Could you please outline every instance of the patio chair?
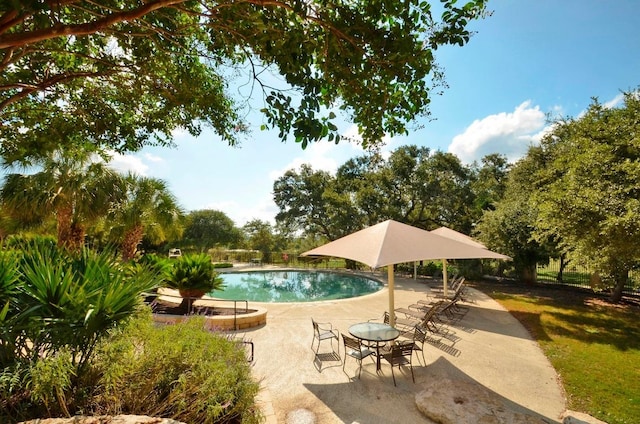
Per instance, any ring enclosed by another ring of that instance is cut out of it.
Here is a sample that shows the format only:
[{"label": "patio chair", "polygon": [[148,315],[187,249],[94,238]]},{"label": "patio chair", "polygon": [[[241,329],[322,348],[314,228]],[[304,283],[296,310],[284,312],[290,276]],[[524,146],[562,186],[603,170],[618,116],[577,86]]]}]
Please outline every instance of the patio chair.
[{"label": "patio chair", "polygon": [[419,300],[418,303],[428,304],[433,302],[436,300],[449,300],[457,297],[461,297],[464,291],[465,285],[465,277],[461,277],[452,283],[448,290],[447,296],[444,295],[444,291],[442,288],[432,289],[427,294],[427,300]]},{"label": "patio chair", "polygon": [[[409,334],[413,328],[419,321],[413,319],[399,318],[396,314],[395,321],[395,328],[400,331],[401,335],[405,334]],[[386,310],[383,315],[383,322],[388,325],[390,324],[390,315]]]},{"label": "patio chair", "polygon": [[421,353],[423,360],[422,364],[426,365],[426,360],[424,356],[424,342],[428,339],[427,330],[420,326],[416,326],[414,330],[413,340],[413,350],[418,351]]},{"label": "patio chair", "polygon": [[362,368],[362,360],[367,357],[372,356],[372,360],[376,353],[374,350],[369,349],[369,347],[362,344],[360,340],[351,337],[341,333],[343,341],[345,354],[343,366],[343,372],[345,372],[345,368],[347,356],[350,356],[356,359],[359,367],[358,378],[360,379],[361,372]]},{"label": "patio chair", "polygon": [[393,369],[396,365],[399,369],[403,365],[408,365],[411,371],[412,379],[415,384],[415,379],[412,367],[412,356],[414,343],[411,339],[406,341],[402,341],[395,344],[390,348],[389,352],[384,354],[383,359],[387,361],[391,365],[392,375],[394,383],[394,386],[397,386]]},{"label": "patio chair", "polygon": [[317,356],[320,346],[321,342],[325,340],[330,340],[331,346],[333,352],[333,339],[338,340],[338,356],[339,354],[339,340],[338,331],[333,328],[332,324],[327,322],[325,323],[317,322],[312,318],[313,329],[314,331],[314,337],[311,345],[312,351],[316,340],[318,341],[318,345],[314,351]]},{"label": "patio chair", "polygon": [[450,301],[445,303],[440,312],[438,313],[438,317],[443,323],[454,324],[461,320],[465,316],[468,311],[468,308],[459,306],[460,298],[455,298]]}]

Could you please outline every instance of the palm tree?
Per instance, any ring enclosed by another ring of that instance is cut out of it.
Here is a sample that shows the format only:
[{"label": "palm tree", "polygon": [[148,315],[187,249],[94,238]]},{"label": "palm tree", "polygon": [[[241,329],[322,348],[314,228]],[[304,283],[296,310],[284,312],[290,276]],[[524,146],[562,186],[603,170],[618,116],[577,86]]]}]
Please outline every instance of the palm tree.
[{"label": "palm tree", "polygon": [[122,259],[126,261],[134,258],[139,244],[145,235],[155,242],[161,242],[179,234],[181,230],[181,221],[183,213],[174,196],[168,189],[165,182],[161,180],[129,174],[126,178],[127,193],[122,202],[115,207],[109,215],[110,222],[114,223],[111,229],[111,237],[119,242],[121,250]]},{"label": "palm tree", "polygon": [[11,217],[19,221],[24,225],[34,225],[43,223],[52,216],[56,218],[58,245],[77,251],[83,246],[87,226],[96,221],[108,211],[124,194],[123,178],[109,168],[90,151],[54,152],[34,161],[33,166],[40,169],[39,172],[28,174],[13,173],[6,176],[0,195],[5,212]]}]

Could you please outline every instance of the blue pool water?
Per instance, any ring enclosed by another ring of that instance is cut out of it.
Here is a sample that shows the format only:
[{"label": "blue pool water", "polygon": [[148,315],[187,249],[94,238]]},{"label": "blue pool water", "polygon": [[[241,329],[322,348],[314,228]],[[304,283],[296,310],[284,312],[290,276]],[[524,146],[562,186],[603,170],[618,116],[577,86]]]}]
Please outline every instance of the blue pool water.
[{"label": "blue pool water", "polygon": [[361,276],[321,271],[301,271],[260,271],[221,273],[225,286],[224,290],[209,293],[210,296],[225,299],[245,300],[260,302],[305,302],[338,299],[355,297],[379,291],[383,286],[380,282]]}]

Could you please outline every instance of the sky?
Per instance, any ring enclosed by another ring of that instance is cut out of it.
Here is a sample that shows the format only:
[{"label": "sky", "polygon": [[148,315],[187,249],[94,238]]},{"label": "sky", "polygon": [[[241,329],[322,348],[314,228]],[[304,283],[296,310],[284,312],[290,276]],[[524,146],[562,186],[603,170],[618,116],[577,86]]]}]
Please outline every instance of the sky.
[{"label": "sky", "polygon": [[[430,120],[415,121],[417,129],[408,136],[385,140],[384,151],[392,151],[403,145],[416,145],[456,154],[464,163],[469,164],[491,153],[503,153],[512,163],[522,157],[530,146],[536,144],[548,128],[548,117],[580,117],[595,96],[603,104],[620,105],[622,92],[640,88],[640,0],[489,0],[492,15],[469,25],[475,34],[466,46],[438,48],[435,59],[444,70],[448,86],[441,95],[432,97]],[[323,142],[312,144],[304,150],[295,141],[281,142],[276,132],[260,131],[264,118],[258,112],[247,117],[251,134],[237,147],[231,147],[207,129],[197,139],[182,131],[175,134],[176,148],[147,147],[134,154],[113,157],[112,165],[118,169],[164,180],[185,211],[212,209],[224,212],[239,227],[254,219],[274,223],[278,209],[273,200],[273,182],[287,171],[308,162],[315,170],[334,172],[349,159],[366,153],[356,144]],[[345,122],[344,134],[354,134],[354,128]]]}]

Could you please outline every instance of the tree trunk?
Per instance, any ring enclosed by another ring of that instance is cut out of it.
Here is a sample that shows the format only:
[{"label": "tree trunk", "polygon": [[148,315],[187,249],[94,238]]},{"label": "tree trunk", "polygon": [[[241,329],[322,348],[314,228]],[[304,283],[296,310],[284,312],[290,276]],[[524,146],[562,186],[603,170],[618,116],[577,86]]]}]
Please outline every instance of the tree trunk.
[{"label": "tree trunk", "polygon": [[68,248],[73,251],[76,252],[80,251],[84,246],[85,236],[85,231],[84,226],[78,223],[72,223],[70,233],[68,244]]},{"label": "tree trunk", "polygon": [[183,298],[179,306],[178,305],[179,311],[179,313],[183,315],[187,315],[191,314],[192,304],[194,301],[193,299]]},{"label": "tree trunk", "polygon": [[558,283],[563,283],[563,272],[569,261],[566,260],[566,255],[562,254],[560,257],[560,262],[558,275],[557,275],[556,279]]},{"label": "tree trunk", "polygon": [[520,271],[520,275],[523,282],[527,284],[535,284],[537,281],[536,264],[523,265]]},{"label": "tree trunk", "polygon": [[141,224],[137,224],[126,232],[123,240],[121,244],[121,253],[123,261],[128,261],[134,258],[137,251],[137,247],[140,243],[144,235],[144,229]]},{"label": "tree trunk", "polygon": [[614,275],[615,286],[610,299],[613,303],[617,303],[621,301],[623,295],[623,291],[625,287],[628,280],[628,276],[629,270],[625,269],[618,272],[617,271]]},{"label": "tree trunk", "polygon": [[57,226],[57,241],[59,247],[68,247],[71,238],[72,210],[71,206],[60,207],[56,212]]},{"label": "tree trunk", "polygon": [[198,299],[202,297],[206,294],[206,291],[197,289],[180,289],[179,293],[182,298],[182,300],[179,306],[180,313],[184,315],[188,315],[192,313],[193,307],[193,303]]}]

